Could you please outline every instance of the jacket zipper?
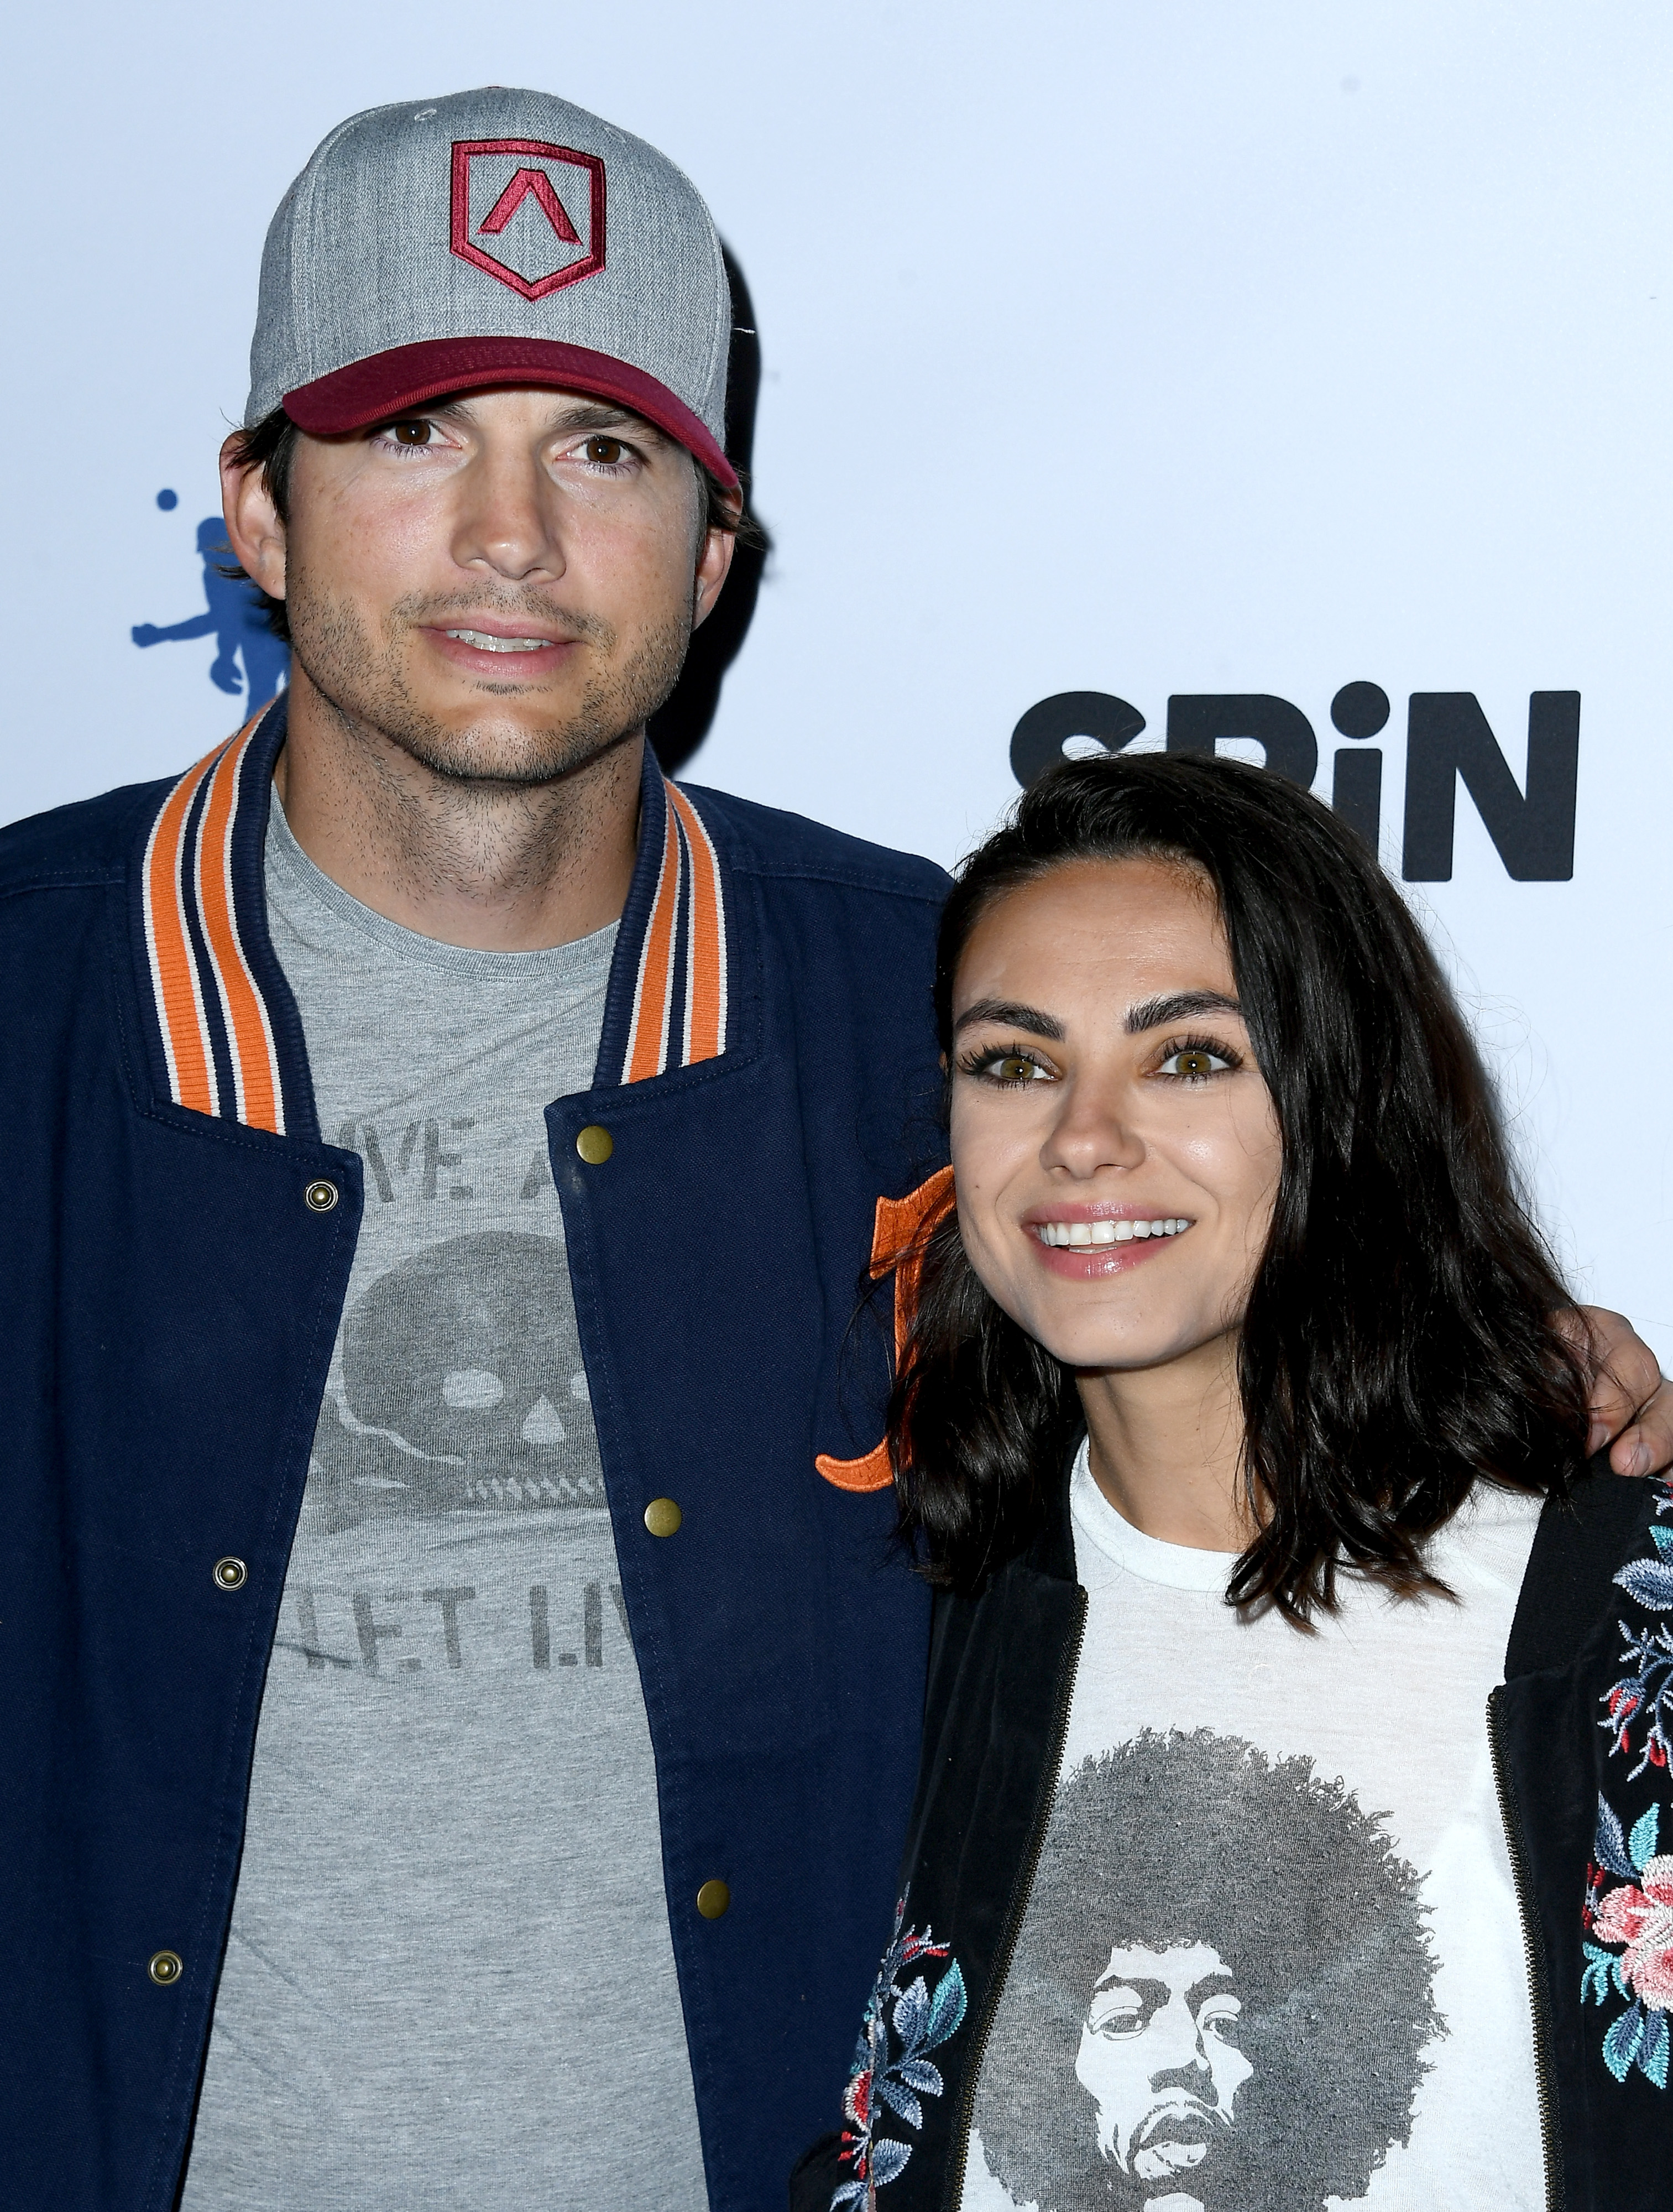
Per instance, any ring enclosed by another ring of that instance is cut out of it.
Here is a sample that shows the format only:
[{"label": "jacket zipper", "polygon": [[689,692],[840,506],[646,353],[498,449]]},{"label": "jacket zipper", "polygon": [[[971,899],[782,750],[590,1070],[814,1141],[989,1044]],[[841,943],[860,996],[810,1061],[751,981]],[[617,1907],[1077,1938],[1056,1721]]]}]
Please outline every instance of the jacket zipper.
[{"label": "jacket zipper", "polygon": [[943,2203],[946,2212],[958,2212],[962,2206],[973,2101],[994,2018],[1003,1991],[1042,1851],[1058,1782],[1084,1638],[1088,1604],[1085,1589],[1076,1589],[1079,1607],[1072,1641],[1064,1653],[1049,1741],[1049,1772],[995,1960],[987,1999],[964,2071],[955,2124],[953,2154]]},{"label": "jacket zipper", "polygon": [[1496,1686],[1487,1701],[1487,1728],[1496,1792],[1518,1903],[1529,1989],[1547,2212],[1563,2212],[1565,2192],[1557,2133],[1551,2052],[1551,2010],[1543,1949],[1537,1937],[1522,1837],[1514,1807],[1500,1733],[1498,1701],[1500,1690]]}]

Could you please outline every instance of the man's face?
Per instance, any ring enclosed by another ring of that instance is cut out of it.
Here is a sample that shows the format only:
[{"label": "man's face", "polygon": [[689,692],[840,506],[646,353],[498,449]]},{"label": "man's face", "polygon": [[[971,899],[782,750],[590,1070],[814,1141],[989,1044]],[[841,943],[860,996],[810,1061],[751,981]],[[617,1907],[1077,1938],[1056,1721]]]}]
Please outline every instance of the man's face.
[{"label": "man's face", "polygon": [[285,599],[300,676],[340,714],[378,732],[441,776],[503,785],[537,784],[578,767],[639,727],[674,687],[693,628],[713,604],[730,560],[730,537],[701,530],[700,489],[689,454],[635,416],[588,397],[538,389],[503,389],[452,398],[367,431],[332,438],[300,437],[290,475],[288,525],[279,527],[254,471],[227,479],[233,546],[262,587]]},{"label": "man's face", "polygon": [[1075,2071],[1098,2106],[1098,2144],[1105,2158],[1141,2183],[1161,2189],[1189,2182],[1212,2166],[1235,2123],[1234,2099],[1254,2069],[1236,2040],[1241,2008],[1227,1970],[1212,1947],[1174,1945],[1161,1954],[1142,1948],[1116,1948],[1095,1988],[1082,2034]]}]

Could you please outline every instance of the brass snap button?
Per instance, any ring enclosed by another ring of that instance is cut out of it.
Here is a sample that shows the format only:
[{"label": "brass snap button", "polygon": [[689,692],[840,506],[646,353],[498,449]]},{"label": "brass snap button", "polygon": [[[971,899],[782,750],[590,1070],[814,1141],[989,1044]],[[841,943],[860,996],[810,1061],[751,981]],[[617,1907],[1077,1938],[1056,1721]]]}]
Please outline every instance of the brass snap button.
[{"label": "brass snap button", "polygon": [[218,1560],[213,1569],[214,1579],[220,1588],[230,1591],[240,1589],[247,1578],[247,1568],[244,1560],[228,1555]]},{"label": "brass snap button", "polygon": [[148,1971],[150,1978],[156,1985],[168,1987],[178,1981],[183,1972],[183,1962],[179,1954],[170,1950],[163,1949],[153,1955],[149,1963]]},{"label": "brass snap button", "polygon": [[338,1204],[339,1190],[333,1182],[322,1178],[311,1182],[305,1190],[305,1201],[310,1210],[321,1213],[332,1210]]},{"label": "brass snap button", "polygon": [[725,1914],[730,1905],[730,1890],[726,1882],[712,1878],[703,1884],[697,1893],[696,1903],[699,1912],[706,1919],[715,1920]]},{"label": "brass snap button", "polygon": [[670,1498],[658,1498],[650,1502],[644,1512],[644,1522],[648,1533],[656,1537],[668,1537],[677,1532],[682,1522],[682,1509]]},{"label": "brass snap button", "polygon": [[576,1139],[576,1150],[581,1159],[588,1164],[603,1164],[612,1157],[614,1147],[614,1140],[609,1131],[601,1126],[590,1125],[579,1132]]}]

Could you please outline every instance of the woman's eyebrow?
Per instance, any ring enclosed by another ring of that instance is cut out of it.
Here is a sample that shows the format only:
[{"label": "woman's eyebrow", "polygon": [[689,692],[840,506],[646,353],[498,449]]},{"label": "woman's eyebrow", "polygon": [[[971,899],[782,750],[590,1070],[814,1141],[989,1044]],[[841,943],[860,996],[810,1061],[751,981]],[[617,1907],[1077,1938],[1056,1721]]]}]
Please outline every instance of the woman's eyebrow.
[{"label": "woman's eyebrow", "polygon": [[1197,991],[1158,997],[1130,1007],[1123,1025],[1129,1035],[1137,1035],[1155,1028],[1167,1026],[1204,1015],[1219,1013],[1240,1018],[1242,1009],[1235,999],[1213,991]]},{"label": "woman's eyebrow", "polygon": [[1055,1018],[1035,1008],[1020,1003],[991,999],[976,1000],[958,1017],[953,1027],[955,1035],[972,1024],[990,1023],[1024,1030],[1033,1035],[1060,1042],[1065,1034],[1062,1024]]}]

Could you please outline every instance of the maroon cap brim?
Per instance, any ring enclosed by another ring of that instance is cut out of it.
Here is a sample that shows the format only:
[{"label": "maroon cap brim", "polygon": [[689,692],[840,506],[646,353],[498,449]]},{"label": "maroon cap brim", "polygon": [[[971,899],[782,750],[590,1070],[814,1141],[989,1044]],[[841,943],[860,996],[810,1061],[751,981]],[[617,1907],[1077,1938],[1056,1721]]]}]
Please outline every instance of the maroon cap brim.
[{"label": "maroon cap brim", "polygon": [[535,385],[574,391],[615,402],[644,418],[691,452],[728,491],[739,489],[736,471],[701,419],[664,385],[629,364],[589,349],[554,341],[513,337],[429,340],[392,349],[348,366],[284,395],[284,411],[300,428],[326,436],[359,429],[450,393],[500,385]]}]

